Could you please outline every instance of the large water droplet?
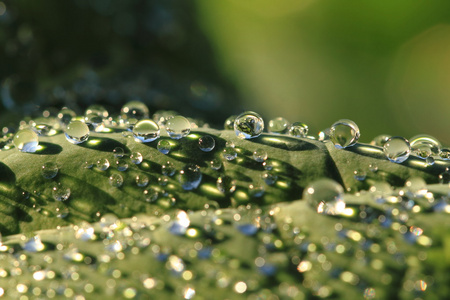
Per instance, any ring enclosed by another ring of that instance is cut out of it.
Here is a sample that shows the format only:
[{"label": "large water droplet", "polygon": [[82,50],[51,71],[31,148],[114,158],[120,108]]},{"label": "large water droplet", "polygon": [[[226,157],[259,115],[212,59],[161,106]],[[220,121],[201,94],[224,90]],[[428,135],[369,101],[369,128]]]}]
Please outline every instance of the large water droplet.
[{"label": "large water droplet", "polygon": [[57,185],[52,188],[52,195],[55,200],[60,201],[64,201],[68,200],[71,194],[71,189],[60,184]]},{"label": "large water droplet", "polygon": [[76,117],[76,113],[72,110],[67,108],[64,108],[60,110],[57,116],[60,122],[63,126],[68,125],[72,120],[72,119]]},{"label": "large water droplet", "polygon": [[375,137],[370,143],[372,145],[376,146],[383,147],[384,145],[388,140],[391,136],[389,135],[383,134]]},{"label": "large water droplet", "polygon": [[158,124],[154,121],[149,119],[145,119],[138,122],[134,125],[133,130],[133,135],[136,141],[145,143],[154,141],[155,140],[160,137],[160,129]]},{"label": "large water droplet", "polygon": [[79,144],[84,142],[88,140],[90,132],[89,128],[88,127],[84,122],[75,120],[75,121],[70,122],[67,126],[65,132],[65,136],[68,141],[73,144]]},{"label": "large water droplet", "polygon": [[227,130],[234,130],[234,123],[237,117],[237,115],[233,115],[229,117],[225,120],[224,125],[224,129]]},{"label": "large water droplet", "polygon": [[30,129],[25,129],[18,131],[14,136],[13,143],[19,151],[24,152],[32,153],[36,151],[39,143],[39,139],[37,133],[34,131]]},{"label": "large water droplet", "polygon": [[162,165],[161,170],[162,174],[165,176],[173,176],[175,174],[176,170],[175,166],[169,161],[168,161]]},{"label": "large water droplet", "polygon": [[180,139],[186,136],[190,133],[191,127],[191,125],[188,119],[182,116],[175,116],[175,117],[168,119],[166,123],[166,130],[170,137],[170,138],[175,139]]},{"label": "large water droplet", "polygon": [[169,154],[169,153],[171,149],[171,145],[169,141],[167,140],[159,140],[157,144],[157,150],[161,153],[166,155]]},{"label": "large water droplet", "polygon": [[52,162],[47,162],[46,164],[45,162],[41,169],[41,173],[43,177],[47,179],[51,179],[55,177],[58,173],[58,166],[56,163]]},{"label": "large water droplet", "polygon": [[309,129],[307,124],[300,122],[295,122],[289,126],[289,135],[296,137],[300,137],[302,138],[306,137],[308,133],[308,129]]},{"label": "large water droplet", "polygon": [[411,150],[411,148],[409,142],[405,138],[397,136],[396,136],[389,138],[387,142],[383,145],[383,150],[387,158],[391,161],[397,163],[401,163],[407,160],[410,154]]},{"label": "large water droplet", "polygon": [[360,136],[360,132],[359,128],[356,123],[350,120],[346,119],[341,119],[333,124],[330,129],[330,139],[334,144],[336,148],[341,149],[349,147],[354,145],[358,140]]},{"label": "large water droplet", "polygon": [[104,125],[102,117],[95,114],[89,114],[84,117],[85,124],[86,123],[90,129],[94,131],[99,132],[103,131],[105,126]]},{"label": "large water droplet", "polygon": [[209,152],[213,150],[215,146],[215,141],[213,137],[209,135],[206,135],[198,139],[198,141],[200,150],[204,151],[205,152]]},{"label": "large water droplet", "polygon": [[[411,150],[415,153],[417,149],[419,153],[419,157],[423,155],[420,155],[420,149],[425,149],[426,152],[430,151],[432,155],[438,155],[441,147],[441,143],[435,138],[429,135],[421,134],[413,137],[409,140],[410,142]],[[423,158],[425,158],[429,156],[429,155],[425,157]]]},{"label": "large water droplet", "polygon": [[94,114],[99,116],[103,118],[107,118],[109,115],[108,111],[106,110],[104,106],[96,104],[93,104],[88,107],[85,112],[85,115]]},{"label": "large water droplet", "polygon": [[118,174],[113,174],[109,177],[109,181],[110,185],[117,188],[122,186],[124,181],[122,175]]},{"label": "large water droplet", "polygon": [[250,111],[246,111],[238,116],[235,120],[234,125],[234,129],[237,136],[242,139],[249,139],[258,137],[262,133],[264,129],[264,122],[262,118],[259,114]]},{"label": "large water droplet", "polygon": [[233,193],[236,189],[236,182],[232,177],[228,176],[222,176],[217,179],[216,184],[217,188],[220,192],[225,194],[229,194]]},{"label": "large water droplet", "polygon": [[282,117],[277,117],[277,118],[270,120],[268,126],[268,131],[272,133],[280,134],[284,134],[288,132],[290,123],[289,122],[288,120]]},{"label": "large water droplet", "polygon": [[303,193],[303,199],[307,201],[318,213],[334,215],[343,213],[345,209],[345,203],[343,199],[344,194],[344,190],[340,184],[331,179],[323,178],[315,181],[306,187]]},{"label": "large water droplet", "polygon": [[149,110],[147,106],[143,103],[139,101],[131,101],[127,103],[122,107],[121,112],[122,118],[127,119],[135,119],[139,120],[147,118],[149,118]]},{"label": "large water droplet", "polygon": [[441,149],[439,153],[439,157],[443,160],[450,160],[450,149],[446,148],[442,148],[444,149]]},{"label": "large water droplet", "polygon": [[133,152],[130,156],[130,158],[131,162],[135,164],[139,164],[142,163],[143,159],[143,157],[141,153],[139,152]]},{"label": "large water droplet", "polygon": [[192,164],[186,164],[180,172],[179,177],[179,181],[181,185],[184,190],[191,190],[195,189],[200,185],[202,178],[202,174],[198,165]]}]

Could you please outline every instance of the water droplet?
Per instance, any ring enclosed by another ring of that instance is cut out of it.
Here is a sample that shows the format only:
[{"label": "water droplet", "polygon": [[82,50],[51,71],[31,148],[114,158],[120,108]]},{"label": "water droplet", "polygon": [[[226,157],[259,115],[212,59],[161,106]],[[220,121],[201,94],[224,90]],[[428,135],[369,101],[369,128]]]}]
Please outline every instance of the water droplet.
[{"label": "water droplet", "polygon": [[277,118],[270,120],[268,126],[268,132],[273,133],[280,134],[284,134],[288,132],[290,123],[289,122],[288,120],[282,117],[277,117]]},{"label": "water droplet", "polygon": [[109,112],[106,110],[104,106],[96,104],[93,104],[88,107],[85,112],[85,115],[94,114],[103,118],[107,118],[109,116]]},{"label": "water droplet", "polygon": [[229,194],[233,193],[236,189],[236,181],[232,178],[229,176],[222,176],[217,179],[216,184],[217,188],[220,192],[225,194]]},{"label": "water droplet", "polygon": [[112,186],[117,188],[122,186],[123,184],[123,178],[121,174],[112,174],[109,178],[109,184]]},{"label": "water droplet", "polygon": [[133,152],[130,156],[130,158],[131,162],[135,164],[139,164],[142,163],[143,159],[143,157],[141,153],[139,152]]},{"label": "water droplet", "polygon": [[375,137],[370,143],[371,145],[376,146],[383,147],[384,145],[391,137],[390,135],[383,134]]},{"label": "water droplet", "polygon": [[368,167],[370,172],[376,173],[378,170],[378,165],[375,163],[370,163]]},{"label": "water droplet", "polygon": [[226,141],[225,146],[226,147],[236,148],[235,147],[235,145],[233,141]]},{"label": "water droplet", "polygon": [[222,165],[222,163],[220,159],[216,158],[210,161],[210,165],[211,169],[216,170],[217,170],[221,169]]},{"label": "water droplet", "polygon": [[113,154],[116,159],[119,158],[123,158],[125,154],[125,153],[124,149],[120,147],[117,147],[113,149]]},{"label": "water droplet", "polygon": [[303,138],[307,136],[308,132],[309,129],[307,124],[300,122],[295,122],[289,126],[289,134],[290,136],[299,137]]},{"label": "water droplet", "polygon": [[205,152],[209,152],[213,150],[215,146],[215,141],[213,137],[209,135],[206,135],[198,139],[198,141],[200,150],[204,151]]},{"label": "water droplet", "polygon": [[278,177],[274,172],[266,170],[267,171],[262,172],[261,177],[267,185],[274,185],[276,182],[278,178]]},{"label": "water droplet", "polygon": [[168,177],[163,175],[163,176],[158,177],[158,184],[161,186],[167,186],[168,182],[169,182],[169,178]]},{"label": "water droplet", "polygon": [[412,151],[414,151],[418,149],[420,153],[420,149],[425,149],[428,151],[427,147],[429,150],[434,155],[438,155],[441,147],[441,143],[435,138],[431,136],[423,134],[421,134],[413,137],[409,140]]},{"label": "water droplet", "polygon": [[175,166],[169,161],[166,162],[166,163],[162,165],[161,170],[161,171],[164,176],[173,176],[175,174],[176,170]]},{"label": "water droplet", "polygon": [[238,116],[235,120],[234,125],[234,129],[237,136],[241,139],[249,139],[258,137],[262,133],[264,129],[264,122],[262,118],[259,114],[250,111],[246,111]]},{"label": "water droplet", "polygon": [[416,144],[413,148],[411,145],[411,152],[415,155],[420,158],[425,159],[431,156],[432,154],[432,150],[429,144]]},{"label": "water droplet", "polygon": [[410,145],[408,141],[402,137],[396,136],[389,138],[388,140],[383,147],[383,150],[386,156],[391,162],[400,163],[401,163],[408,159],[409,155],[410,155],[411,149]]},{"label": "water droplet", "polygon": [[323,130],[318,133],[318,140],[322,142],[324,142],[330,140],[330,133],[331,129],[329,128],[327,128]]},{"label": "water droplet", "polygon": [[65,204],[61,202],[62,203],[57,203],[55,210],[55,214],[57,218],[62,218],[60,219],[66,218],[69,214],[69,209]]},{"label": "water droplet", "polygon": [[37,133],[34,131],[30,129],[25,129],[18,131],[14,136],[14,137],[13,141],[15,146],[18,150],[22,152],[33,153],[36,151],[39,143],[39,139]]},{"label": "water droplet", "polygon": [[434,165],[435,161],[435,160],[434,158],[430,156],[431,157],[427,157],[425,160],[425,161],[428,167],[429,166]]},{"label": "water droplet", "polygon": [[343,199],[344,194],[344,190],[342,186],[338,183],[331,179],[323,178],[315,181],[306,187],[303,193],[303,199],[307,201],[318,213],[331,215],[340,214],[345,211],[345,203]]},{"label": "water droplet", "polygon": [[45,162],[41,169],[41,173],[43,177],[47,179],[51,179],[55,177],[58,173],[58,169],[59,171],[57,164],[53,162],[47,162],[46,164]]},{"label": "water droplet", "polygon": [[84,142],[88,140],[90,133],[90,131],[88,127],[84,122],[75,120],[76,121],[71,121],[67,126],[65,132],[65,136],[67,140],[68,141],[73,144],[79,144]]},{"label": "water droplet", "polygon": [[357,169],[353,172],[354,174],[354,178],[359,181],[364,181],[366,178],[367,174],[365,170],[361,169]]},{"label": "water droplet", "polygon": [[86,222],[82,222],[77,228],[75,234],[75,238],[84,241],[94,240],[95,238],[95,233],[94,229],[90,223]]},{"label": "water droplet", "polygon": [[103,131],[105,126],[104,127],[104,123],[102,117],[95,114],[89,114],[84,117],[84,121],[89,128],[94,131],[99,132]]},{"label": "water droplet", "polygon": [[60,110],[57,116],[60,122],[63,126],[68,125],[72,120],[72,119],[76,117],[76,113],[72,110],[67,108],[64,108]]},{"label": "water droplet", "polygon": [[405,187],[406,187],[409,194],[413,197],[421,196],[425,196],[428,191],[426,183],[424,179],[420,177],[410,177],[405,183]]},{"label": "water droplet", "polygon": [[121,108],[121,112],[122,118],[123,118],[127,120],[131,119],[135,119],[139,120],[149,118],[149,110],[147,106],[143,103],[139,101],[131,101],[127,103]]},{"label": "water droplet", "polygon": [[166,130],[169,135],[170,138],[175,139],[180,139],[186,136],[190,133],[191,127],[191,125],[188,119],[182,116],[175,116],[175,117],[168,119],[166,123]]},{"label": "water droplet", "polygon": [[40,252],[44,250],[46,248],[44,244],[43,244],[39,235],[37,235],[31,238],[24,244],[23,249],[29,252]]},{"label": "water droplet", "polygon": [[439,157],[443,160],[450,160],[450,149],[446,148],[442,148],[444,149],[441,149],[439,153]]},{"label": "water droplet", "polygon": [[152,188],[151,188],[144,190],[144,192],[143,193],[145,201],[150,202],[154,202],[158,199],[159,195],[159,192],[156,190]]},{"label": "water droplet", "polygon": [[236,152],[235,148],[229,147],[225,147],[222,153],[224,159],[229,160],[227,161],[231,161],[235,159],[236,159],[237,155],[237,150]]},{"label": "water droplet", "polygon": [[108,159],[104,158],[100,159],[98,159],[96,163],[96,167],[101,171],[105,171],[110,167],[110,163]]},{"label": "water droplet", "polygon": [[450,171],[446,171],[444,172],[440,174],[439,173],[438,179],[439,177],[439,182],[442,184],[449,184],[450,182]]},{"label": "water droplet", "polygon": [[115,162],[115,163],[117,170],[123,172],[127,170],[128,168],[128,162],[127,164],[126,160],[122,159],[117,159]]},{"label": "water droplet", "polygon": [[45,124],[36,124],[33,129],[34,129],[39,136],[51,136],[56,134],[57,132],[51,125]]},{"label": "water droplet", "polygon": [[260,183],[251,183],[253,184],[249,184],[248,191],[249,196],[253,197],[254,198],[258,198],[263,196],[265,191],[264,185]]},{"label": "water droplet", "polygon": [[179,177],[179,181],[181,185],[184,190],[191,190],[195,189],[200,185],[202,178],[202,174],[198,165],[192,164],[186,164],[180,171]]},{"label": "water droplet", "polygon": [[91,169],[93,166],[93,162],[91,161],[86,161],[83,163],[83,167],[87,169]]},{"label": "water droplet", "polygon": [[171,149],[171,145],[169,141],[167,140],[160,140],[157,145],[157,149],[160,153],[165,154],[165,155],[169,153]]},{"label": "water droplet", "polygon": [[136,182],[137,186],[142,187],[144,187],[148,185],[149,181],[149,180],[148,176],[147,176],[143,174],[139,174],[141,175],[137,175],[135,181],[136,179]]},{"label": "water droplet", "polygon": [[336,148],[341,149],[349,147],[354,145],[358,141],[360,136],[360,132],[359,128],[356,123],[350,120],[346,119],[341,119],[333,124],[330,129],[330,139],[334,144]]},{"label": "water droplet", "polygon": [[71,189],[60,184],[57,185],[52,188],[52,195],[55,200],[60,201],[64,201],[68,200],[71,194]]},{"label": "water droplet", "polygon": [[227,130],[234,130],[234,123],[237,117],[237,115],[233,115],[229,117],[225,120],[224,125],[224,129]]},{"label": "water droplet", "polygon": [[177,235],[184,235],[190,224],[190,220],[188,215],[185,211],[181,211],[177,213],[176,220],[174,220],[170,225],[169,230],[172,234]]},{"label": "water droplet", "polygon": [[267,159],[267,160],[263,162],[263,168],[268,171],[269,171],[273,170],[276,165],[276,164],[273,160],[269,159]]},{"label": "water droplet", "polygon": [[258,162],[264,162],[268,157],[267,153],[264,149],[258,148],[260,149],[256,149],[253,153],[253,159]]},{"label": "water droplet", "polygon": [[136,141],[144,143],[151,142],[159,138],[160,134],[160,130],[159,125],[154,121],[149,119],[145,119],[136,123],[133,128],[133,135]]}]

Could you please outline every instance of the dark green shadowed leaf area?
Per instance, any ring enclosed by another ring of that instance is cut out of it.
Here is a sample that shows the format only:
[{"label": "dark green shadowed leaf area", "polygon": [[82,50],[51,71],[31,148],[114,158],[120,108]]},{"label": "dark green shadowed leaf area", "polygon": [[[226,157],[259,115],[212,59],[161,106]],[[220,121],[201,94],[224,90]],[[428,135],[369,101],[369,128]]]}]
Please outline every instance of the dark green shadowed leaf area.
[{"label": "dark green shadowed leaf area", "polygon": [[[177,298],[182,299],[206,299],[213,293],[217,299],[254,299],[277,297],[281,299],[409,299],[413,296],[425,299],[441,299],[447,295],[448,272],[450,268],[448,184],[438,184],[440,176],[450,164],[442,159],[428,166],[423,159],[411,157],[401,165],[388,161],[379,147],[359,143],[346,149],[336,149],[331,142],[265,133],[251,140],[240,140],[232,130],[197,129],[178,141],[165,136],[149,143],[139,143],[127,132],[93,133],[85,143],[75,145],[68,142],[63,134],[40,138],[40,148],[34,153],[23,153],[15,149],[0,152],[1,167],[0,201],[1,211],[0,227],[3,237],[0,256],[0,285],[4,294],[10,297],[25,295],[51,297],[55,296],[115,299]],[[302,197],[306,187],[320,178],[330,178],[344,187],[345,211],[333,214],[321,214]],[[196,187],[184,191],[180,179],[187,163],[198,167],[202,177]],[[215,140],[213,151],[205,152],[199,148],[199,139],[208,135]],[[42,166],[50,162],[56,164],[59,169],[55,177],[44,176]],[[169,141],[170,152],[164,155],[156,148],[159,140]],[[223,155],[230,142],[234,143],[235,159],[227,160]],[[256,150],[267,153],[267,159],[258,162],[253,155]],[[137,151],[143,156],[141,164],[132,163]],[[61,201],[61,193],[55,193],[54,187],[64,195],[70,190],[67,200]],[[114,156],[118,148],[123,149],[123,157]],[[211,168],[211,161],[219,162],[220,168]],[[167,171],[172,166],[175,172]]]}]

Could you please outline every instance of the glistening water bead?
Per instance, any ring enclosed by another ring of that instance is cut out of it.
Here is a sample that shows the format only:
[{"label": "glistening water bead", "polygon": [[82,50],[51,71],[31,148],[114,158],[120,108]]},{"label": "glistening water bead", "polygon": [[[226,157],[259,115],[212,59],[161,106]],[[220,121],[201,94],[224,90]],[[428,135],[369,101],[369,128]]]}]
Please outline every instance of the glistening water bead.
[{"label": "glistening water bead", "polygon": [[303,199],[307,201],[309,205],[313,207],[318,213],[334,215],[343,213],[346,207],[345,203],[343,199],[344,194],[344,190],[342,186],[338,183],[331,179],[326,178],[322,178],[315,181],[306,187],[303,193]]},{"label": "glistening water bead", "polygon": [[215,141],[213,137],[209,135],[202,136],[204,137],[199,138],[198,142],[200,150],[204,151],[205,152],[209,152],[213,150],[215,146]]},{"label": "glistening water bead", "polygon": [[68,141],[73,144],[79,144],[84,142],[88,140],[90,133],[89,127],[88,127],[84,122],[80,121],[75,120],[77,121],[71,121],[67,126],[65,132],[65,136],[67,140]]},{"label": "glistening water bead", "polygon": [[264,128],[264,122],[261,116],[254,112],[250,111],[246,111],[238,116],[235,120],[234,125],[234,129],[237,136],[241,139],[249,139],[258,137],[263,132]]},{"label": "glistening water bead", "polygon": [[121,115],[123,119],[135,119],[139,120],[150,117],[149,116],[149,110],[147,106],[143,103],[139,101],[130,101],[123,106],[121,110]]},{"label": "glistening water bead", "polygon": [[288,120],[282,117],[278,117],[269,121],[268,128],[269,133],[284,134],[288,132],[289,126],[290,124]]},{"label": "glistening water bead", "polygon": [[303,138],[307,136],[308,132],[309,129],[307,124],[300,122],[296,122],[292,124],[291,124],[288,131],[289,135],[296,137],[300,137]]},{"label": "glistening water bead", "polygon": [[171,145],[169,141],[165,140],[159,140],[157,146],[157,150],[161,153],[166,155],[167,153],[168,155],[171,149]]},{"label": "glistening water bead", "polygon": [[32,153],[36,152],[39,142],[38,134],[34,131],[30,129],[24,129],[19,131],[14,135],[14,137],[13,142],[15,146],[19,151],[24,152]]},{"label": "glistening water bead", "polygon": [[179,178],[178,178],[181,185],[184,190],[192,190],[198,188],[201,182],[202,178],[202,174],[198,165],[192,164],[187,164],[181,169],[179,174]]},{"label": "glistening water bead", "polygon": [[180,139],[187,136],[190,133],[191,127],[190,121],[186,118],[182,116],[175,116],[167,120],[165,127],[168,134],[170,138],[175,139]]},{"label": "glistening water bead", "polygon": [[52,162],[45,162],[41,169],[41,173],[43,177],[47,179],[51,179],[55,177],[58,173],[58,167],[56,163]]},{"label": "glistening water bead", "polygon": [[387,158],[392,162],[397,163],[401,163],[407,160],[411,152],[411,149],[409,141],[402,137],[396,136],[389,138],[386,142],[383,147],[383,150]]},{"label": "glistening water bead", "polygon": [[134,125],[133,130],[133,135],[136,141],[144,143],[151,142],[159,138],[160,134],[160,129],[158,124],[154,121],[149,119],[145,119],[138,122]]},{"label": "glistening water bead", "polygon": [[354,145],[358,141],[360,136],[360,132],[359,128],[356,123],[350,120],[346,119],[341,119],[333,124],[330,129],[330,140],[334,143],[335,147],[339,149],[343,149]]}]

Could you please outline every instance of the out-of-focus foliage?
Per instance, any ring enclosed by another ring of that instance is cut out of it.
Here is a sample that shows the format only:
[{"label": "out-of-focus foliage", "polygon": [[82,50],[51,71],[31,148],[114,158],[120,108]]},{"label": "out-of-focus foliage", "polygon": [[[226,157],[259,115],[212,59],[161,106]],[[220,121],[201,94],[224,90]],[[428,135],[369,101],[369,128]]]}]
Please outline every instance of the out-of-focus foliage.
[{"label": "out-of-focus foliage", "polygon": [[449,126],[450,96],[449,74],[450,52],[450,2],[392,1],[318,1],[314,0],[273,2],[263,0],[251,1],[226,0],[221,1],[197,0],[203,27],[210,37],[224,72],[233,79],[246,101],[246,107],[257,110],[268,118],[284,116],[292,122],[301,121],[308,123],[315,132],[327,127],[340,118],[351,118],[361,127],[363,141],[369,141],[375,136],[382,133],[409,137],[421,133],[428,133],[436,137],[446,144],[450,144]]},{"label": "out-of-focus foliage", "polygon": [[33,115],[47,107],[67,105],[79,111],[94,102],[118,109],[125,102],[135,99],[145,102],[152,110],[174,108],[180,112],[192,116],[200,116],[207,121],[224,120],[229,114],[224,103],[235,103],[231,88],[216,70],[215,61],[207,40],[197,25],[194,6],[191,2],[154,0],[150,1],[134,0],[130,1],[84,0],[56,1],[16,1],[0,0],[0,43],[1,127],[16,121],[12,115]]}]

